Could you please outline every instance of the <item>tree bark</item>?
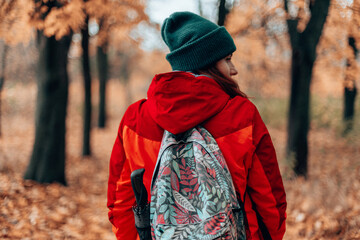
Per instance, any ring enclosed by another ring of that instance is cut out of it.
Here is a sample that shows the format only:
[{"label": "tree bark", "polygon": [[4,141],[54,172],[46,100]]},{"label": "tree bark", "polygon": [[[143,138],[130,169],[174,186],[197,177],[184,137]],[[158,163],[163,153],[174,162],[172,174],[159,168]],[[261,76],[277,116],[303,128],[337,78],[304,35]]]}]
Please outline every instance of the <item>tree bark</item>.
[{"label": "tree bark", "polygon": [[106,86],[108,75],[108,62],[107,49],[107,45],[106,43],[101,46],[97,46],[97,62],[99,82],[99,104],[98,123],[98,127],[101,128],[105,128],[106,124]]},{"label": "tree bark", "polygon": [[56,40],[55,37],[45,37],[42,32],[38,32],[39,54],[37,78],[38,91],[36,109],[35,136],[35,140],[30,161],[24,176],[25,179],[31,179],[43,183],[57,182],[66,185],[65,172],[65,134],[66,128],[65,124],[66,116],[66,111],[68,99],[68,84],[67,61],[68,52],[71,42],[71,34],[66,36],[59,40]]},{"label": "tree bark", "polygon": [[345,125],[344,134],[346,134],[350,132],[353,128],[354,115],[355,111],[355,102],[357,94],[357,89],[355,84],[354,82],[354,86],[352,89],[345,87],[344,92],[344,121]]},{"label": "tree bark", "polygon": [[[355,102],[357,94],[357,88],[355,79],[352,77],[353,75],[357,76],[357,72],[355,73],[346,74],[345,84],[344,89],[344,109],[343,118],[345,127],[344,128],[344,134],[348,133],[352,130],[353,126],[354,117],[355,111]],[[348,38],[348,43],[352,49],[353,51],[353,61],[349,60],[348,61],[347,71],[357,71],[353,69],[357,67],[352,65],[352,64],[356,64],[356,58],[358,50],[356,46],[355,38],[351,37]]]},{"label": "tree bark", "polygon": [[310,94],[310,86],[313,66],[314,62],[312,61],[307,61],[304,55],[306,54],[303,49],[293,50],[291,74],[291,88],[290,103],[288,125],[288,142],[287,155],[294,163],[293,167],[296,174],[306,176],[308,167],[307,163],[308,149],[308,144],[307,139],[309,128],[309,116]]},{"label": "tree bark", "polygon": [[219,4],[218,19],[218,25],[220,26],[224,26],[226,19],[227,14],[229,13],[229,9],[227,9],[226,4],[226,0],[220,0]]},{"label": "tree bark", "polygon": [[82,39],[82,51],[83,49],[82,58],[83,75],[84,83],[84,92],[85,94],[83,114],[83,141],[82,156],[87,156],[91,155],[90,139],[91,137],[91,115],[92,111],[91,100],[91,76],[90,72],[89,51],[89,41],[88,24],[89,18],[87,17],[85,21],[85,26],[81,29]]},{"label": "tree bark", "polygon": [[5,74],[6,64],[6,60],[7,52],[9,47],[5,42],[4,45],[2,56],[1,72],[0,79],[0,139],[2,136],[2,120],[1,122],[2,116],[2,92],[5,80]]},{"label": "tree bark", "polygon": [[[310,98],[310,88],[313,66],[316,59],[316,50],[328,12],[330,0],[316,0],[315,3],[310,1],[311,17],[304,31],[300,33],[297,28],[298,20],[290,19],[287,21],[288,29],[292,51],[291,80],[291,90],[289,110],[288,127],[287,152],[287,158],[294,170],[295,174],[307,177],[308,171],[308,135],[310,118],[309,114]],[[285,10],[288,11],[287,0],[285,0]]]}]

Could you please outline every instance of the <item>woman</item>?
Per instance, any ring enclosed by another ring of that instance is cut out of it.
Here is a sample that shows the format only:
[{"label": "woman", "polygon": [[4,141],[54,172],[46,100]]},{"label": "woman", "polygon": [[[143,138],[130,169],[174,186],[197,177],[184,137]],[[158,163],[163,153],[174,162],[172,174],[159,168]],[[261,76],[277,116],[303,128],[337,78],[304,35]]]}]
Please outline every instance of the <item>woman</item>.
[{"label": "woman", "polygon": [[231,60],[232,53],[237,49],[227,30],[191,12],[176,12],[164,21],[161,31],[162,37],[171,51],[166,57],[174,71],[156,75],[148,89],[148,97],[135,103],[128,108],[121,122],[110,160],[110,171],[108,189],[108,198],[109,218],[118,239],[136,239],[137,235],[132,210],[135,200],[130,181],[131,172],[140,168],[145,168],[144,183],[149,193],[151,180],[162,138],[165,129],[174,134],[179,134],[199,124],[206,128],[216,140],[227,162],[238,196],[244,204],[247,223],[247,239],[282,239],[285,231],[286,207],[286,197],[273,145],[268,132],[256,108],[240,90],[236,82],[231,78],[237,71]]}]

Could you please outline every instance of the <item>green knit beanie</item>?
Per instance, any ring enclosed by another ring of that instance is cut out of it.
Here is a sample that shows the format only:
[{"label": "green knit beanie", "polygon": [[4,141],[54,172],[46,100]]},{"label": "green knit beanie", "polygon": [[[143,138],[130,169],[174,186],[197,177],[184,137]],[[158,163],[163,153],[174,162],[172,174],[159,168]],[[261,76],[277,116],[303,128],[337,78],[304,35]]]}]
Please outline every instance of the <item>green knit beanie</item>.
[{"label": "green knit beanie", "polygon": [[173,70],[187,71],[198,70],[210,65],[232,53],[237,49],[232,38],[225,28],[221,27],[210,21],[200,16],[190,12],[175,12],[166,19],[163,24],[161,30],[161,34],[164,41],[170,49],[170,53],[165,57],[171,65]]}]

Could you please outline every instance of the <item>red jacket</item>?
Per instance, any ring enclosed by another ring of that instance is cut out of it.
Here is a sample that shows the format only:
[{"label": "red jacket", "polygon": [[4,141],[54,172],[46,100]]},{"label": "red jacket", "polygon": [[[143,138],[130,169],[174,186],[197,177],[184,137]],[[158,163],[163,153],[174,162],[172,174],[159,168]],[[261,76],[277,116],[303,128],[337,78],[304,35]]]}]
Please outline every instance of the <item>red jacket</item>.
[{"label": "red jacket", "polygon": [[135,199],[130,180],[131,171],[141,168],[145,168],[144,183],[149,193],[151,180],[157,158],[164,129],[176,134],[187,130],[201,123],[215,138],[228,164],[236,190],[244,203],[247,221],[247,239],[270,239],[275,240],[282,239],[285,231],[286,207],[286,197],[273,145],[268,132],[255,106],[247,99],[239,96],[231,99],[212,78],[204,76],[198,76],[185,72],[170,72],[155,76],[148,90],[148,97],[133,104],[128,108],[121,122],[110,159],[110,172],[108,186],[108,198],[109,218],[113,226],[117,239],[130,240],[137,238],[132,207],[135,203]]}]

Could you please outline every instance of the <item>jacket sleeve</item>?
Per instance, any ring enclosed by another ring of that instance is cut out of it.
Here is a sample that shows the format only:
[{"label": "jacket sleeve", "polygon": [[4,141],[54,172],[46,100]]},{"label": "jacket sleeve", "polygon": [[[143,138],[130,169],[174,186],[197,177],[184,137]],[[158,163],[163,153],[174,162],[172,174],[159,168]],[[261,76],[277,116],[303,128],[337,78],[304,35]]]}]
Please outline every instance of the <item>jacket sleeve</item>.
[{"label": "jacket sleeve", "polygon": [[109,170],[108,190],[107,199],[107,206],[109,209],[109,214],[108,212],[109,219],[113,226],[113,230],[118,240],[122,240],[126,239],[133,240],[137,239],[137,235],[132,207],[136,201],[132,190],[130,178],[131,173],[128,161],[127,161],[123,146],[122,135],[123,121],[120,125],[117,137],[111,154]]},{"label": "jacket sleeve", "polygon": [[279,169],[275,151],[268,131],[257,110],[255,109],[253,120],[253,143],[256,147],[251,166],[248,173],[247,190],[248,198],[247,196],[248,203],[245,202],[245,208],[249,205],[252,209],[248,211],[251,212],[256,216],[255,218],[263,239],[268,240],[278,240],[282,239],[285,232],[286,206],[286,196],[282,180]]}]

